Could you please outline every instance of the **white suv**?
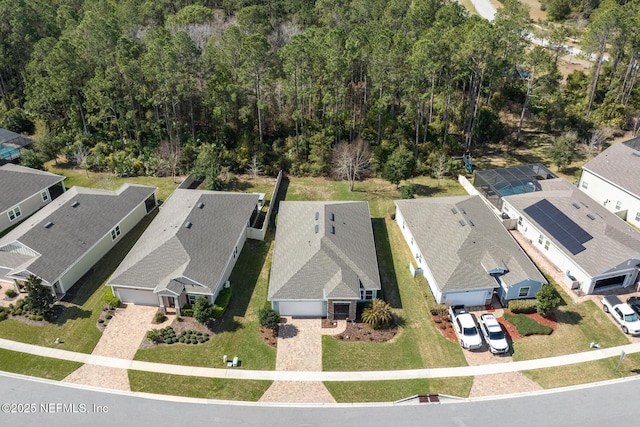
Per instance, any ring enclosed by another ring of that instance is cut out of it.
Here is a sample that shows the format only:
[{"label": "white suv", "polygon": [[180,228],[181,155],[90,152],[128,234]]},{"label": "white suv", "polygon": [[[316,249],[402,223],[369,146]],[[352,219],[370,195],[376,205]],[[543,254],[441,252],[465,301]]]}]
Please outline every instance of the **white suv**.
[{"label": "white suv", "polygon": [[471,350],[481,349],[482,345],[482,340],[476,324],[471,314],[462,306],[451,306],[449,309],[454,329],[462,347]]},{"label": "white suv", "polygon": [[480,329],[486,342],[488,343],[489,349],[493,354],[498,354],[507,353],[509,350],[509,345],[505,337],[502,327],[493,314],[485,313],[480,316]]}]

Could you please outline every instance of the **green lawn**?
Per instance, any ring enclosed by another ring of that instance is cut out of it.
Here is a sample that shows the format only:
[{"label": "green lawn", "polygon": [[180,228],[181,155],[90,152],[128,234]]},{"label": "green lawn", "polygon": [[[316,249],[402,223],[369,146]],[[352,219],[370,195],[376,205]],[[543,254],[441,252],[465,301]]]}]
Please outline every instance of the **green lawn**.
[{"label": "green lawn", "polygon": [[505,311],[504,318],[512,324],[514,325],[519,335],[523,336],[527,336],[539,334],[542,335],[549,335],[553,331],[551,327],[541,324],[524,314],[511,314]]},{"label": "green lawn", "polygon": [[[103,305],[103,295],[111,290],[103,286],[158,211],[156,210],[145,218],[130,232],[104,257],[93,267],[92,271],[83,277],[70,291],[73,296],[69,301],[70,305],[64,308],[62,313],[55,321],[41,326],[27,324],[18,320],[10,319],[0,322],[0,337],[16,341],[43,346],[59,348],[84,353],[91,353],[101,336],[96,324]],[[53,343],[58,337],[64,344],[57,345]]]},{"label": "green lawn", "polygon": [[213,335],[208,343],[192,346],[179,344],[161,345],[151,348],[138,350],[135,360],[212,367],[225,367],[222,356],[226,354],[230,357],[238,356],[244,368],[258,370],[275,370],[275,349],[263,343],[258,333],[259,327],[257,312],[265,303],[267,294],[271,255],[273,244],[273,233],[268,233],[265,242],[247,241],[230,278],[232,293],[231,300],[224,316],[220,332]]},{"label": "green lawn", "polygon": [[157,193],[157,199],[162,202],[177,188],[179,184],[174,182],[173,177],[148,177],[144,176],[136,177],[118,177],[111,173],[101,172],[86,172],[81,169],[73,167],[66,163],[62,163],[56,164],[52,161],[46,163],[46,169],[50,172],[64,176],[67,178],[64,182],[67,189],[76,186],[114,190],[118,189],[122,184],[126,183],[153,186],[158,188]]},{"label": "green lawn", "polygon": [[131,391],[159,394],[174,395],[198,398],[244,401],[257,401],[271,385],[272,381],[246,380],[235,380],[174,375],[130,370],[128,372]]},{"label": "green lawn", "polygon": [[365,402],[388,402],[403,399],[414,395],[436,393],[462,397],[467,397],[471,389],[473,378],[468,377],[454,378],[418,379],[409,380],[345,382],[324,382],[325,386],[338,403]]},{"label": "green lawn", "polygon": [[637,375],[640,361],[640,354],[635,353],[633,354],[628,354],[617,372],[616,371],[619,361],[619,356],[606,359],[583,363],[528,371],[523,371],[523,374],[539,384],[543,388],[547,389],[589,383]]},{"label": "green lawn", "polygon": [[82,366],[82,363],[56,359],[33,355],[16,352],[3,349],[0,349],[0,370],[19,374],[56,380],[61,380],[77,369]]},{"label": "green lawn", "polygon": [[[589,351],[591,342],[599,343],[604,348],[628,344],[629,340],[620,330],[594,302],[590,300],[577,305],[570,302],[566,305],[559,307],[556,311],[557,329],[550,335],[535,335],[516,340],[513,344],[514,352],[513,356],[514,360],[524,360],[541,358],[580,352]],[[569,298],[564,294],[565,301]]]}]

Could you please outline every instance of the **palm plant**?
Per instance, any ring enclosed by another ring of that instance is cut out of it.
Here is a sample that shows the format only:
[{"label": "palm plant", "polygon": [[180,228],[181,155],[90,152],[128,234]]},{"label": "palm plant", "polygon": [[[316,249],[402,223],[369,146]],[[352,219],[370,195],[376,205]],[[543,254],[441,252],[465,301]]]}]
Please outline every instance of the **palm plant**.
[{"label": "palm plant", "polygon": [[392,318],[393,314],[391,306],[383,300],[379,299],[373,299],[367,307],[363,310],[362,317],[363,322],[376,329],[387,326]]}]

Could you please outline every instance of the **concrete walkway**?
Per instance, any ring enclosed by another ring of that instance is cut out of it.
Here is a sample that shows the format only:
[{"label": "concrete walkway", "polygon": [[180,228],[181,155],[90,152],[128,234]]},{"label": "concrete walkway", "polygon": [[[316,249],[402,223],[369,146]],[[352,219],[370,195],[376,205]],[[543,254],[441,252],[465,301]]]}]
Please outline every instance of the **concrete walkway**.
[{"label": "concrete walkway", "polygon": [[280,381],[368,381],[455,377],[485,375],[561,366],[598,360],[620,356],[621,350],[628,354],[640,352],[640,343],[636,343],[573,354],[511,363],[445,368],[381,371],[332,372],[316,371],[311,372],[297,371],[263,371],[253,370],[197,367],[147,362],[73,352],[55,348],[43,347],[0,339],[0,348],[30,354],[59,359],[69,360],[92,365],[170,374],[214,378],[267,380]]},{"label": "concrete walkway", "polygon": [[[338,321],[338,328],[322,329],[322,320],[318,318],[295,318],[284,316],[279,329],[276,360],[276,371],[295,371],[316,372],[322,370],[322,334],[340,334],[346,329],[346,320]],[[335,403],[335,399],[328,391],[322,382],[312,382],[274,381],[259,401],[266,402],[311,403]]]},{"label": "concrete walkway", "polygon": [[[117,309],[114,316],[109,322],[91,355],[123,359],[133,359],[147,331],[153,328],[160,328],[168,324],[169,320],[162,324],[152,324],[153,317],[158,310],[157,307],[127,305],[123,308]],[[108,367],[91,364],[85,364],[66,377],[63,381],[94,386],[123,390],[130,390],[130,386],[127,369]]]}]

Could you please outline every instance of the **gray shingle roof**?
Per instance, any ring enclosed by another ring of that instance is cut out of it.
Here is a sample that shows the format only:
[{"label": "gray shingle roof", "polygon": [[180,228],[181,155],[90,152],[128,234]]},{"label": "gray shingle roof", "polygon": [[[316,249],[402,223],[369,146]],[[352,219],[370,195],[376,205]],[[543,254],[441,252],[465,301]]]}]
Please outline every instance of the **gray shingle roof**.
[{"label": "gray shingle roof", "polygon": [[509,271],[500,278],[507,287],[529,278],[546,284],[545,279],[479,196],[447,197],[426,198],[411,200],[399,200],[394,202],[400,211],[436,281],[436,286],[443,291],[491,288],[497,287],[495,279],[488,274],[487,270],[504,267]]},{"label": "gray shingle roof", "polygon": [[587,170],[615,184],[640,198],[640,137],[626,142],[615,143],[601,153],[582,167]]},{"label": "gray shingle roof", "polygon": [[9,144],[16,147],[23,147],[32,144],[33,140],[20,134],[10,131],[6,129],[0,128],[0,143]]},{"label": "gray shingle roof", "polygon": [[8,163],[0,167],[0,182],[2,186],[0,193],[0,213],[9,209],[32,196],[64,180],[66,177],[34,169],[24,167]]},{"label": "gray shingle roof", "polygon": [[[510,204],[540,230],[544,230],[545,235],[588,273],[592,276],[599,274],[631,258],[640,258],[640,234],[618,216],[610,212],[566,180],[560,178],[542,182],[542,191],[505,197],[504,200]],[[550,204],[589,234],[591,238],[581,243],[585,248],[574,254],[562,244],[562,236],[554,236],[553,232],[528,215],[524,210],[544,200]]]},{"label": "gray shingle roof", "polygon": [[[155,188],[146,186],[124,184],[117,192],[77,187],[73,187],[29,218],[0,240],[0,249],[17,242],[37,252],[39,256],[31,257],[29,261],[21,266],[49,283],[53,283],[88,250],[109,232],[137,206],[142,203],[155,192]],[[14,255],[0,250],[0,266]],[[53,226],[44,227],[49,221]],[[78,202],[77,206],[73,207],[74,202]],[[11,265],[15,269],[19,265]]]},{"label": "gray shingle roof", "polygon": [[[112,286],[125,286],[154,289],[156,291],[169,290],[175,293],[182,291],[182,287],[210,293],[214,291],[235,248],[236,241],[247,224],[259,198],[257,194],[234,193],[177,189],[162,206],[159,213],[114,273],[108,284]],[[192,224],[189,228],[184,227],[187,222]],[[193,283],[205,286],[197,286],[193,288]]]},{"label": "gray shingle roof", "polygon": [[280,202],[275,245],[268,295],[268,300],[320,300],[329,298],[360,299],[360,281],[365,289],[377,290],[381,289],[374,238],[368,206],[367,202]]}]

